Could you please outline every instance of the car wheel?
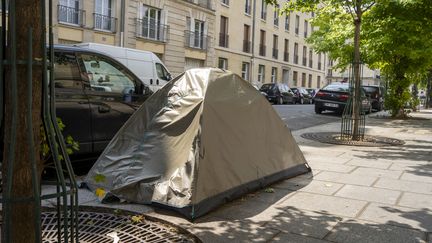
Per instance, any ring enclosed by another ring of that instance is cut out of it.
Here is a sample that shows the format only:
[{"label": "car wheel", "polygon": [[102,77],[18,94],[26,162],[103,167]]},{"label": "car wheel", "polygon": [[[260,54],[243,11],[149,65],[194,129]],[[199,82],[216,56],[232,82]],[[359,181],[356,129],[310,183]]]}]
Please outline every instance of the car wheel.
[{"label": "car wheel", "polygon": [[300,100],[300,104],[304,104],[304,99],[302,97]]},{"label": "car wheel", "polygon": [[283,98],[282,97],[278,97],[278,102],[276,102],[280,105],[284,104],[283,103]]},{"label": "car wheel", "polygon": [[313,100],[311,99],[309,99],[309,104],[313,104]]},{"label": "car wheel", "polygon": [[315,113],[317,114],[321,114],[322,113],[322,109],[321,109],[316,106],[315,107]]},{"label": "car wheel", "polygon": [[379,103],[378,110],[378,111],[382,111],[383,109],[383,103]]}]

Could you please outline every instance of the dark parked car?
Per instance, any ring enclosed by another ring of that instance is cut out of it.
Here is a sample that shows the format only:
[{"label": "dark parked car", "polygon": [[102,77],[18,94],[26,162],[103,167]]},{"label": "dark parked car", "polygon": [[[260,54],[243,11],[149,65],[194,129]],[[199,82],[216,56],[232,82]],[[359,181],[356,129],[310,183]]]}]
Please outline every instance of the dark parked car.
[{"label": "dark parked car", "polygon": [[73,156],[92,155],[96,156],[100,154],[120,128],[132,114],[152,93],[148,87],[136,76],[123,65],[112,58],[99,52],[83,48],[66,46],[55,46],[54,75],[56,106],[57,117],[61,119],[65,126],[63,134],[72,136],[74,140],[78,142],[80,147],[79,151],[74,152]]},{"label": "dark parked car", "polygon": [[261,86],[260,90],[263,95],[265,95],[269,102],[276,104],[281,104],[294,103],[294,94],[288,86],[287,84],[277,83],[266,83]]},{"label": "dark parked car", "polygon": [[380,111],[383,109],[384,103],[385,89],[383,88],[385,87],[368,85],[369,86],[363,86],[364,89],[367,95],[368,94],[370,96],[372,105],[372,109],[379,111]]},{"label": "dark parked car", "polygon": [[[326,110],[335,111],[340,114],[342,113],[349,98],[349,87],[348,83],[332,83],[319,90],[315,96],[315,113],[320,114]],[[361,94],[362,111],[366,113],[370,113],[372,109],[370,99],[366,94],[362,87]]]},{"label": "dark parked car", "polygon": [[291,89],[295,95],[295,102],[293,103],[306,104],[312,104],[312,95],[306,90],[307,89],[302,87],[299,87],[295,88],[291,88]]}]

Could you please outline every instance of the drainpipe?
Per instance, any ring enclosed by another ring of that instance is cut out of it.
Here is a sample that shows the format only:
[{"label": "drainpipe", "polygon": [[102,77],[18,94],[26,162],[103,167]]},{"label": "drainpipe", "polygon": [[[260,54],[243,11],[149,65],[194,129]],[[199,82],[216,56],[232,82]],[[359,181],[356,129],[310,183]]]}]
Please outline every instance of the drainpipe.
[{"label": "drainpipe", "polygon": [[123,47],[124,47],[124,38],[125,20],[125,0],[121,0],[121,8],[120,25],[120,46]]},{"label": "drainpipe", "polygon": [[251,58],[251,75],[250,79],[252,84],[254,79],[255,75],[255,71],[254,73],[255,67],[255,55],[254,51],[255,43],[255,39],[256,15],[256,0],[253,0],[253,6],[252,31],[251,50],[252,55]]}]

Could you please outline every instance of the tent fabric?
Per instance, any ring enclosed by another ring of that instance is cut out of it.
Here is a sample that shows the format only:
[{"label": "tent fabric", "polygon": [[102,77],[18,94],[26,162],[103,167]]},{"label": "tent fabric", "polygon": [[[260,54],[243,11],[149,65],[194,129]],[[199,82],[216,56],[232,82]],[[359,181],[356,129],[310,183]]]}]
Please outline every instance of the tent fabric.
[{"label": "tent fabric", "polygon": [[199,217],[226,201],[279,180],[289,178],[311,170],[290,131],[270,104],[254,87],[237,75],[225,70],[210,68],[188,70],[155,93],[135,112],[114,137],[85,178],[85,182],[92,191],[101,188],[107,192],[106,197],[110,195],[132,202],[148,204],[152,203],[175,209],[190,218]]}]

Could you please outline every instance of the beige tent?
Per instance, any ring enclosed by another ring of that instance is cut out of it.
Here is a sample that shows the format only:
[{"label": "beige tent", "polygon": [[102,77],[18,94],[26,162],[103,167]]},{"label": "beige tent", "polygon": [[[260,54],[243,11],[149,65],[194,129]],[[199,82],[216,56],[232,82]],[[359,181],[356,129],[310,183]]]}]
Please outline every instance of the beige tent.
[{"label": "beige tent", "polygon": [[252,86],[237,75],[224,70],[207,68],[189,70],[166,85],[147,100],[124,125],[112,140],[86,177],[86,182],[92,191],[101,188],[107,192],[106,197],[112,195],[130,202],[160,204],[179,211],[191,219],[204,214],[221,204],[248,192],[265,186],[276,181],[298,175],[310,171],[303,155],[287,127],[266,99]]}]

